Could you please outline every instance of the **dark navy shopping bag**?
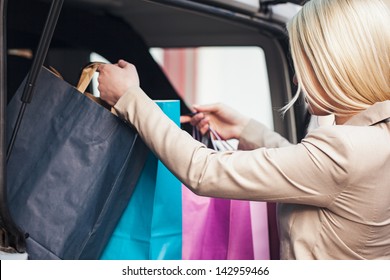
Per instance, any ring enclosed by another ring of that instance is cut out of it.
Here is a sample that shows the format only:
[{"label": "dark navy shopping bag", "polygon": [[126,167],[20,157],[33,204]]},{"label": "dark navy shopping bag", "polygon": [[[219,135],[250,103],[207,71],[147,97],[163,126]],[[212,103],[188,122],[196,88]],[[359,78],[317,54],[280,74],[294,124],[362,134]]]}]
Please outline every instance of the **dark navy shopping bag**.
[{"label": "dark navy shopping bag", "polygon": [[[116,225],[129,201],[148,155],[149,151],[134,129],[129,126],[108,110],[95,102],[45,68],[42,68],[38,77],[32,102],[27,106],[12,153],[7,164],[7,174],[8,202],[11,214],[18,226],[27,234],[27,252],[30,259],[99,259]],[[23,83],[7,107],[7,136],[11,135],[21,104]]]}]

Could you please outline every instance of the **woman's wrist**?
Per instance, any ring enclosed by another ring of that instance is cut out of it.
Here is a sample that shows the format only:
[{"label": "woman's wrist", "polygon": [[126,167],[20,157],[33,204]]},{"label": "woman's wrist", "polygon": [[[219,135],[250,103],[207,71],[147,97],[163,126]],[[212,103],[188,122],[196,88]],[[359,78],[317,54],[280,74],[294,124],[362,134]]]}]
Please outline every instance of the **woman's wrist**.
[{"label": "woman's wrist", "polygon": [[245,117],[243,116],[240,120],[236,130],[236,133],[235,138],[238,139],[240,138],[242,133],[250,121],[251,118],[249,117]]}]

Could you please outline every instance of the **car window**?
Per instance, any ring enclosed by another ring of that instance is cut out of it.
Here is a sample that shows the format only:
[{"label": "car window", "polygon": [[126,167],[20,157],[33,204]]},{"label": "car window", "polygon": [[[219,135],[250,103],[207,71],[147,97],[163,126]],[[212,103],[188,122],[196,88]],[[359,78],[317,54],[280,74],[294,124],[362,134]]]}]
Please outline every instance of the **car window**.
[{"label": "car window", "polygon": [[206,104],[218,102],[222,102],[240,111],[265,124],[272,129],[273,127],[273,119],[269,85],[264,53],[260,47],[254,46],[246,46],[244,47],[210,47],[163,49],[161,48],[152,48],[151,52],[154,58],[161,66],[175,88],[190,108],[192,104]]}]

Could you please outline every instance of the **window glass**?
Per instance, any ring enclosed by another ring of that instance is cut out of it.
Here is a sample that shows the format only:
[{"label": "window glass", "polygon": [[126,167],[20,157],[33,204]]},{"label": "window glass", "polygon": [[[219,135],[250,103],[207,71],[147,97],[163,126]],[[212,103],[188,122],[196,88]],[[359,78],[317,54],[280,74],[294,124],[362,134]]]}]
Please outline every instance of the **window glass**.
[{"label": "window glass", "polygon": [[267,71],[264,53],[262,49],[258,47],[201,47],[200,48],[166,49],[153,48],[150,51],[154,58],[162,67],[171,82],[188,106],[195,104],[206,104],[218,102],[224,103],[267,125],[269,128],[273,129],[273,120],[270,94]]}]

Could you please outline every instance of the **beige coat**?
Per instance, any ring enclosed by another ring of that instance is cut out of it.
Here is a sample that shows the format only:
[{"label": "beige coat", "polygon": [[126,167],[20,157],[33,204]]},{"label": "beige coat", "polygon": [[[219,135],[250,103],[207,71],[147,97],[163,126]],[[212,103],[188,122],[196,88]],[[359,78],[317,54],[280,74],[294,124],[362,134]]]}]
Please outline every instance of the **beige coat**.
[{"label": "beige coat", "polygon": [[[115,106],[117,113],[124,119],[133,124],[147,144],[174,174],[197,195],[276,202],[282,203],[278,213],[282,259],[390,259],[390,123],[383,121],[390,117],[390,101],[379,103],[352,118],[345,125],[325,126],[311,132],[297,145],[290,145],[286,140],[258,123],[251,121],[240,139],[240,148],[255,150],[234,152],[216,152],[193,140],[191,136],[177,127],[137,86],[128,90]],[[272,146],[281,148],[256,148],[263,146]]]}]

